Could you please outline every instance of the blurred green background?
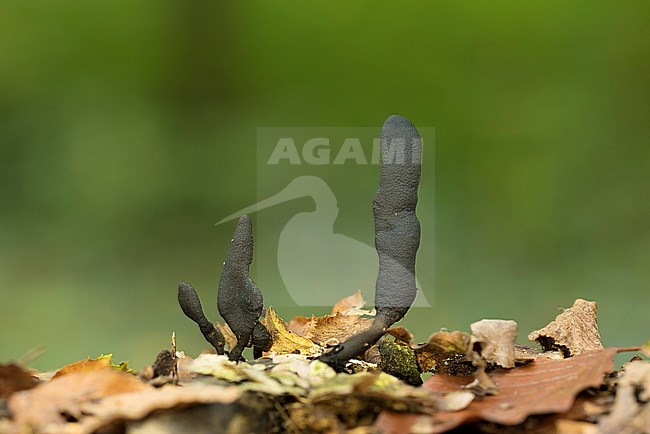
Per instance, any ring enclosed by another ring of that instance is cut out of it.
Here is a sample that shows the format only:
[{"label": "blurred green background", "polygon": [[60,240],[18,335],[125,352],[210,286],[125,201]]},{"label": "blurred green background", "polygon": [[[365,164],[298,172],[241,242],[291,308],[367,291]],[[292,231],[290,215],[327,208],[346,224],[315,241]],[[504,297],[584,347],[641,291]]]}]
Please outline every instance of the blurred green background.
[{"label": "blurred green background", "polygon": [[[186,279],[198,287],[208,318],[217,319],[214,303],[217,281],[233,225],[213,226],[217,220],[256,201],[256,128],[264,126],[379,126],[388,115],[399,112],[418,125],[436,128],[435,236],[424,239],[419,268],[435,266],[435,306],[412,311],[403,322],[420,340],[439,327],[467,330],[471,322],[484,318],[518,319],[523,342],[528,331],[542,326],[577,297],[598,300],[601,332],[607,345],[634,345],[650,337],[650,153],[649,138],[650,12],[649,2],[430,2],[406,5],[385,1],[325,2],[92,1],[4,1],[0,5],[0,360],[14,359],[43,344],[48,351],[31,365],[48,370],[86,356],[111,352],[138,368],[152,361],[176,330],[181,348],[194,355],[206,346],[194,324],[185,318],[176,304],[176,283]],[[371,222],[341,210],[339,230],[371,236]],[[281,315],[312,313],[301,307],[278,306]],[[274,288],[260,281],[268,305],[273,304]],[[427,183],[421,196],[433,198],[433,183]],[[431,234],[432,218],[422,222]]]}]

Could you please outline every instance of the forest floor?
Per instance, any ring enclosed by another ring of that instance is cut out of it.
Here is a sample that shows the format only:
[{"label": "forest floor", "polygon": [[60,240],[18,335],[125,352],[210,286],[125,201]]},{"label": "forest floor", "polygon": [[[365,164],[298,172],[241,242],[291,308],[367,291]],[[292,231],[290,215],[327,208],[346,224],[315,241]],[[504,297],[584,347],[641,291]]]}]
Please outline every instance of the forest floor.
[{"label": "forest floor", "polygon": [[[417,343],[403,326],[392,327],[379,342],[337,372],[316,357],[370,326],[374,312],[365,309],[363,300],[358,292],[338,302],[329,315],[282,319],[269,307],[262,321],[272,338],[272,346],[260,359],[234,362],[209,350],[193,358],[179,350],[173,337],[171,348],[151,356],[156,362],[137,373],[124,364],[114,364],[110,354],[78,361],[53,372],[38,372],[16,363],[0,365],[0,433],[201,433],[216,432],[243,433],[287,432],[294,433],[442,433],[446,432],[610,434],[650,432],[650,342],[633,348],[604,348],[600,340],[595,303],[579,299],[545,327],[527,334],[533,346],[517,345],[518,324],[514,321],[484,320],[471,324],[469,332],[443,330],[432,333],[427,342]],[[215,324],[231,349],[237,340],[226,325]],[[616,371],[613,358],[618,353],[629,353],[629,362]]]}]

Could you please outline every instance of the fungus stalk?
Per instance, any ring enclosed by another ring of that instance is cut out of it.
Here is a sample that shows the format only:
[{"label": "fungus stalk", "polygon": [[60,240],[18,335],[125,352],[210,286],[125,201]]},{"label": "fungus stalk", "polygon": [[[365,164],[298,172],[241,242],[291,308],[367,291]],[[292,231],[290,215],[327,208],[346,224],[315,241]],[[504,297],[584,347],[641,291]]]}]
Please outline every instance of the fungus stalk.
[{"label": "fungus stalk", "polygon": [[244,347],[252,346],[256,358],[261,357],[263,351],[268,350],[271,343],[270,335],[259,320],[263,310],[263,298],[262,293],[249,276],[249,268],[253,259],[253,244],[252,223],[250,217],[244,214],[239,218],[222,272],[220,280],[217,301],[217,306],[220,313],[237,338],[237,344],[229,353],[230,360],[239,361]]},{"label": "fungus stalk", "polygon": [[350,358],[357,357],[378,341],[392,324],[404,317],[414,300],[417,292],[415,274],[416,256],[420,240],[420,225],[415,213],[418,199],[418,191],[421,169],[422,139],[410,121],[394,114],[387,119],[383,126],[381,134],[381,169],[380,184],[373,201],[373,212],[375,224],[375,244],[379,259],[379,270],[375,290],[375,307],[377,314],[372,325],[369,329],[350,338],[322,356],[320,360],[338,369],[342,369]]}]

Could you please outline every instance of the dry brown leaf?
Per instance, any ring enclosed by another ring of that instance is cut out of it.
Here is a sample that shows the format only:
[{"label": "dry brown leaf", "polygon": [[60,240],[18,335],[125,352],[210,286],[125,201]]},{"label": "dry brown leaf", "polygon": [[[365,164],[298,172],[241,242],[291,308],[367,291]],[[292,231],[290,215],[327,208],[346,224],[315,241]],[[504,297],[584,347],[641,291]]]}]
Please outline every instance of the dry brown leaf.
[{"label": "dry brown leaf", "polygon": [[237,343],[237,339],[235,335],[227,324],[214,323],[214,326],[223,336],[225,340],[225,349],[228,351],[232,349]]},{"label": "dry brown leaf", "polygon": [[287,329],[284,322],[270,306],[265,313],[264,324],[271,336],[272,340],[272,345],[268,353],[283,354],[294,354],[315,355],[319,353],[319,348],[310,340],[304,337],[298,335],[288,330]]},{"label": "dry brown leaf", "polygon": [[30,389],[38,385],[38,380],[30,373],[21,366],[11,363],[13,364],[0,365],[0,398],[6,398],[18,391]]},{"label": "dry brown leaf", "polygon": [[472,347],[476,344],[480,345],[481,349],[480,354],[487,362],[496,364],[505,368],[513,368],[515,365],[515,343],[518,331],[518,326],[516,322],[511,320],[489,320],[485,319],[474,323],[470,325],[473,336],[472,341]]},{"label": "dry brown leaf", "polygon": [[610,414],[602,418],[599,423],[599,427],[602,434],[634,433],[646,433],[650,432],[650,378],[650,364],[637,361],[626,365],[625,370],[618,383],[614,405]]},{"label": "dry brown leaf", "polygon": [[577,299],[571,308],[566,309],[544,328],[533,332],[528,335],[529,340],[538,342],[546,351],[559,350],[563,352],[566,357],[583,353],[589,351],[603,349],[597,323],[597,303],[581,299]]},{"label": "dry brown leaf", "polygon": [[361,292],[358,288],[355,293],[338,301],[333,307],[331,311],[332,315],[339,313],[347,314],[348,313],[356,314],[360,310],[365,306],[365,301],[362,296]]},{"label": "dry brown leaf", "polygon": [[414,346],[415,351],[444,354],[465,354],[469,351],[471,337],[468,333],[457,331],[452,331],[450,332],[436,332],[431,335],[425,343]]},{"label": "dry brown leaf", "polygon": [[77,418],[82,417],[81,406],[89,401],[103,398],[113,395],[150,389],[151,387],[140,381],[133,375],[111,369],[103,369],[101,370],[71,373],[56,380],[45,383],[27,391],[18,392],[13,394],[8,401],[8,407],[12,414],[15,422],[20,426],[36,428],[37,430],[50,424],[61,424],[65,422],[64,414]]},{"label": "dry brown leaf", "polygon": [[366,330],[371,326],[373,320],[368,318],[362,318],[361,314],[366,314],[369,312],[361,310],[365,304],[359,290],[354,294],[342,299],[333,307],[331,314],[320,316],[312,315],[310,318],[302,316],[297,316],[291,319],[287,325],[288,330],[298,335],[309,339],[316,344],[322,346],[340,343],[348,339],[354,335]]},{"label": "dry brown leaf", "polygon": [[413,336],[409,330],[402,326],[396,326],[389,328],[386,332],[386,334],[395,337],[395,339],[401,341],[410,345],[413,347],[415,345]]},{"label": "dry brown leaf", "polygon": [[72,363],[65,366],[56,372],[52,378],[53,380],[72,373],[104,370],[111,369],[111,357],[101,356],[95,359],[89,358]]},{"label": "dry brown leaf", "polygon": [[316,316],[309,318],[302,316],[296,316],[288,322],[286,326],[288,331],[290,331],[300,336],[304,336],[311,323]]},{"label": "dry brown leaf", "polygon": [[154,411],[173,408],[181,405],[214,403],[229,404],[235,402],[241,395],[241,390],[236,387],[227,387],[197,383],[191,383],[181,388],[169,385],[159,389],[149,389],[131,393],[126,393],[109,397],[97,402],[88,402],[81,407],[84,414],[91,415],[81,420],[79,427],[79,434],[91,433],[117,420],[140,420]]},{"label": "dry brown leaf", "polygon": [[303,336],[320,345],[323,345],[334,340],[342,342],[348,339],[354,335],[366,330],[372,325],[373,319],[362,318],[358,315],[346,315],[341,313],[337,313],[333,315],[327,315],[320,317],[313,317],[311,322],[304,328]]},{"label": "dry brown leaf", "polygon": [[[495,371],[489,375],[499,388],[499,394],[474,400],[466,409],[456,412],[436,412],[428,415],[431,432],[438,433],[447,431],[467,422],[483,420],[504,425],[516,425],[521,423],[530,415],[550,413],[564,413],[570,409],[578,393],[587,388],[601,385],[605,374],[613,370],[613,356],[619,351],[615,347],[585,353],[568,359],[554,360],[539,358],[527,365],[513,369]],[[423,387],[437,393],[448,393],[460,390],[475,379],[471,376],[458,377],[443,375],[435,375],[426,381]],[[416,415],[401,415],[383,411],[376,423],[376,428],[386,433],[407,432],[410,425],[416,422]]]},{"label": "dry brown leaf", "polygon": [[448,331],[433,332],[425,343],[417,344],[414,342],[412,334],[408,330],[401,326],[397,326],[389,329],[386,333],[403,342],[407,343],[416,351],[441,354],[457,354],[464,355],[469,351],[471,336],[467,333],[456,331],[446,332]]},{"label": "dry brown leaf", "polygon": [[310,404],[316,407],[327,408],[336,408],[338,416],[352,415],[371,414],[379,407],[402,411],[409,411],[420,412],[437,404],[438,397],[444,401],[441,405],[446,406],[457,406],[463,403],[459,396],[450,399],[431,395],[421,388],[409,386],[392,376],[383,372],[371,372],[367,371],[353,374],[340,374],[310,391],[308,397]]}]

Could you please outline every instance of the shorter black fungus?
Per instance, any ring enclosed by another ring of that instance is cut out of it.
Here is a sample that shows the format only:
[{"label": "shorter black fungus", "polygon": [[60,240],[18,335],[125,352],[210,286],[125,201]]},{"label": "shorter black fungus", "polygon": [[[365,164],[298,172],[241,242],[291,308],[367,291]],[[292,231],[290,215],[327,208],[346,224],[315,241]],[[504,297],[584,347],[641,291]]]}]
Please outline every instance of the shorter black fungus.
[{"label": "shorter black fungus", "polygon": [[217,306],[220,313],[237,338],[237,344],[229,353],[230,360],[237,361],[241,359],[241,355],[245,347],[253,346],[255,358],[261,356],[262,352],[269,349],[271,343],[270,336],[259,320],[263,310],[263,297],[262,293],[249,276],[249,268],[253,259],[253,244],[252,221],[248,215],[242,215],[238,221],[222,272],[220,280],[217,301]]},{"label": "shorter black fungus", "polygon": [[200,300],[195,290],[190,284],[184,282],[179,284],[178,289],[178,298],[179,304],[185,315],[193,321],[199,326],[200,330],[207,342],[211,344],[219,355],[225,354],[225,340],[223,336],[205,316],[203,312]]},{"label": "shorter black fungus", "polygon": [[254,358],[256,359],[262,357],[264,351],[269,351],[272,345],[272,339],[270,334],[261,322],[258,321],[253,331],[251,338],[251,345],[254,351]]}]

